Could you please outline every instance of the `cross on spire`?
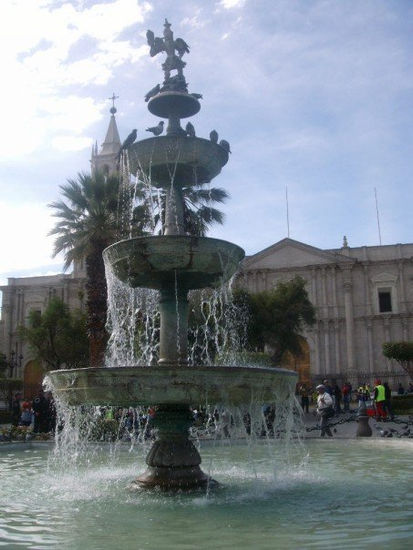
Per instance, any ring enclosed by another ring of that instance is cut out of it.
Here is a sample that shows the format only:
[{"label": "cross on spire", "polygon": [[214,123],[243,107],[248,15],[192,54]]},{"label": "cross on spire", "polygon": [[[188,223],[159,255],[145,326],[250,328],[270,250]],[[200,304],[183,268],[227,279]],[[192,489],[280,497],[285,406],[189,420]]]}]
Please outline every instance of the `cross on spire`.
[{"label": "cross on spire", "polygon": [[112,101],[112,106],[110,110],[110,112],[113,116],[117,111],[117,110],[115,106],[115,100],[119,98],[119,96],[116,96],[114,92],[113,93],[112,97],[108,98],[108,99]]}]

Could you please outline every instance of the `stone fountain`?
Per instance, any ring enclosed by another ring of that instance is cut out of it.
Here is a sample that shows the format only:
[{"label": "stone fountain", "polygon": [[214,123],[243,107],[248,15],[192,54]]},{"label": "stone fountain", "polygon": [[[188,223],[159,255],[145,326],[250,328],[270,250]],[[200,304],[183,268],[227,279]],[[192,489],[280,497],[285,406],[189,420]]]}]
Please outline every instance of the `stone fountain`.
[{"label": "stone fountain", "polygon": [[201,456],[189,437],[192,418],[190,407],[202,404],[248,405],[252,403],[271,403],[276,389],[278,398],[287,400],[294,388],[297,373],[277,368],[210,366],[188,366],[188,294],[189,290],[221,286],[233,276],[244,256],[244,251],[236,245],[226,241],[185,234],[182,187],[210,182],[228,161],[229,149],[227,142],[200,138],[181,128],[181,120],[195,115],[200,109],[199,94],[190,94],[183,72],[184,64],[182,57],[190,49],[181,38],[174,39],[170,24],[165,20],[163,37],[155,37],[151,30],[147,34],[151,57],[165,51],[167,57],[163,65],[164,81],[147,94],[148,108],[153,115],[168,121],[165,136],[159,135],[135,143],[127,149],[131,172],[145,177],[155,186],[164,190],[166,199],[163,235],[140,237],[120,241],[107,248],[104,254],[116,277],[129,286],[156,289],[160,294],[160,354],[158,365],[76,369],[50,372],[49,376],[56,392],[63,401],[72,406],[85,404],[123,406],[156,405],[154,424],[157,436],[146,458],[148,469],[133,482],[141,487],[159,487],[163,489],[190,489],[214,483],[200,468]]}]

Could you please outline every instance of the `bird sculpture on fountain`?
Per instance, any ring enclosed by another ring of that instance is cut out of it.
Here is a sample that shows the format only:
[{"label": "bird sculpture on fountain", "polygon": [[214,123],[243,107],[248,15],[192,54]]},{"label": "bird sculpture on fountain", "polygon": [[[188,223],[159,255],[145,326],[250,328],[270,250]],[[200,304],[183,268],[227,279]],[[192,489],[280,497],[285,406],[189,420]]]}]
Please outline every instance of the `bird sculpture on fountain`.
[{"label": "bird sculpture on fountain", "polygon": [[127,137],[122,144],[120,149],[118,153],[117,160],[119,160],[121,155],[123,151],[127,150],[135,141],[137,137],[137,129],[133,129],[132,131]]},{"label": "bird sculpture on fountain", "polygon": [[186,131],[186,135],[190,137],[194,137],[196,136],[195,129],[192,123],[190,122],[189,121],[186,125],[185,129]]},{"label": "bird sculpture on fountain", "polygon": [[145,102],[148,102],[149,100],[160,92],[160,84],[158,84],[148,92],[147,93],[145,96]]},{"label": "bird sculpture on fountain", "polygon": [[154,136],[158,136],[162,134],[164,127],[164,121],[160,121],[158,125],[153,127],[149,127],[145,130],[149,132],[150,132],[154,134]]},{"label": "bird sculpture on fountain", "polygon": [[218,143],[218,134],[215,129],[210,132],[210,141],[214,143]]},{"label": "bird sculpture on fountain", "polygon": [[226,152],[231,153],[230,146],[229,142],[225,140],[221,140],[219,143],[219,144]]}]

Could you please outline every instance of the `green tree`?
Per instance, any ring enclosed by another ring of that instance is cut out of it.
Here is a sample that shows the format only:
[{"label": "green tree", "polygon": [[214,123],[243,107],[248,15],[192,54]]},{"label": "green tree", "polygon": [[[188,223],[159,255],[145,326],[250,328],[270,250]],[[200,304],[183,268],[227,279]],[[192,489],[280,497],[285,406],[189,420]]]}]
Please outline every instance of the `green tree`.
[{"label": "green tree", "polygon": [[229,196],[227,192],[223,189],[214,187],[207,189],[200,186],[188,187],[183,187],[184,209],[184,228],[187,233],[191,235],[201,236],[205,236],[208,230],[213,223],[223,224],[224,218],[224,214],[219,210],[211,205],[218,203],[223,204]]},{"label": "green tree", "polygon": [[389,359],[393,359],[398,362],[411,378],[413,378],[413,342],[405,341],[399,342],[391,342],[383,343],[382,347],[384,356]]},{"label": "green tree", "polygon": [[[184,202],[184,229],[187,234],[198,236],[205,236],[210,226],[215,223],[222,224],[224,220],[224,214],[212,205],[219,203],[224,203],[229,196],[227,192],[221,188],[204,188],[206,187],[202,184],[193,186],[183,186],[182,190],[182,194]],[[149,186],[142,184],[139,188],[140,196],[146,195],[145,203],[147,211],[152,211],[153,231],[160,223],[162,227],[159,231],[162,235],[164,223],[166,196],[166,190],[154,190]]]},{"label": "green tree", "polygon": [[134,234],[141,234],[147,221],[144,216],[146,211],[142,204],[132,210],[134,190],[130,183],[122,184],[119,176],[97,173],[92,176],[80,172],[76,179],[69,179],[66,184],[59,187],[64,200],[54,202],[48,206],[54,209],[54,214],[59,220],[50,234],[57,236],[54,248],[54,256],[63,252],[65,260],[64,266],[65,270],[76,260],[85,260],[86,270],[87,314],[87,322],[90,350],[90,366],[101,366],[107,342],[107,334],[105,329],[107,310],[107,290],[102,252],[108,246],[124,236],[125,226],[125,217],[133,221]]},{"label": "green tree", "polygon": [[253,294],[243,290],[238,290],[235,295],[236,302],[249,312],[248,337],[248,350],[263,352],[266,347],[271,349],[272,359],[276,365],[280,363],[285,353],[289,352],[296,356],[301,354],[300,340],[303,329],[307,326],[312,326],[315,322],[315,309],[309,299],[305,286],[305,280],[298,276],[288,282],[279,282],[274,289]]},{"label": "green tree", "polygon": [[67,305],[58,298],[52,298],[43,313],[33,310],[29,313],[28,326],[19,326],[19,336],[27,342],[36,359],[40,360],[46,364],[49,370],[54,370],[62,368],[76,368],[88,366],[88,355],[89,345],[86,326],[86,315],[78,311],[70,311]]}]

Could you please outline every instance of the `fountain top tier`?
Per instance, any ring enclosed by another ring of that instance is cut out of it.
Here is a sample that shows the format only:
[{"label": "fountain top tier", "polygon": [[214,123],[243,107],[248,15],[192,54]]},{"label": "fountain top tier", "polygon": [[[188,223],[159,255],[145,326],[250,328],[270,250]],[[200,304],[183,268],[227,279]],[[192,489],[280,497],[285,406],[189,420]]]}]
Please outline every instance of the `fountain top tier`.
[{"label": "fountain top tier", "polygon": [[[188,94],[188,87],[183,72],[183,68],[187,65],[182,59],[185,53],[189,53],[189,45],[181,38],[175,38],[169,22],[165,19],[163,37],[156,37],[153,31],[147,30],[147,41],[150,48],[150,55],[153,57],[161,53],[166,53],[166,59],[162,66],[164,74],[164,81],[161,87],[160,83],[147,93],[145,98],[149,103],[148,107],[151,113],[162,118],[168,118],[172,115],[179,118],[187,118],[197,113],[200,109],[200,104],[198,98],[203,97],[199,94]],[[171,72],[176,70],[177,73],[171,77]]]}]

